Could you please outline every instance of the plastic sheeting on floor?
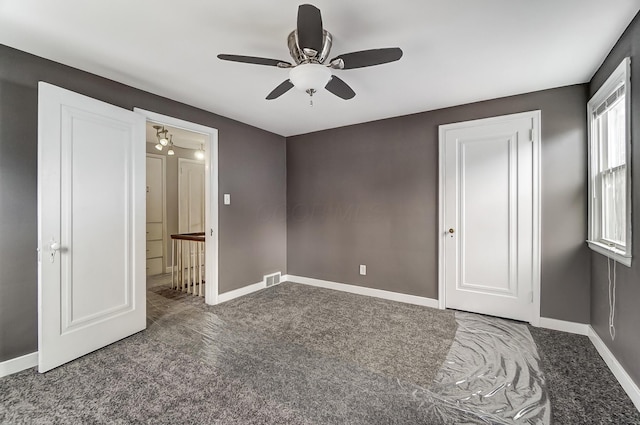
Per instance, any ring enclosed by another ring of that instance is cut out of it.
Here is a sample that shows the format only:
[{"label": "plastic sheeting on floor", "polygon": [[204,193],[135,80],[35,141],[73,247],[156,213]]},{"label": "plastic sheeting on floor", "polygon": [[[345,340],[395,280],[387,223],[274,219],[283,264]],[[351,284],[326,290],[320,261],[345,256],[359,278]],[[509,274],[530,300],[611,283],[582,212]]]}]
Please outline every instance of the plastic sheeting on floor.
[{"label": "plastic sheeting on floor", "polygon": [[[457,329],[450,349],[432,384],[427,387],[418,386],[415,381],[376,373],[350,361],[343,361],[335,355],[327,357],[300,344],[288,344],[268,332],[263,334],[250,327],[227,321],[210,311],[196,307],[191,299],[176,303],[161,297],[153,297],[148,310],[150,321],[160,324],[153,329],[163,335],[162,340],[178,347],[209,367],[214,367],[219,375],[240,382],[318,423],[334,423],[340,418],[349,418],[350,423],[389,423],[392,419],[398,423],[459,424],[551,424],[551,411],[536,346],[526,324],[469,313],[456,312]],[[166,327],[167,322],[174,323],[177,327]]]},{"label": "plastic sheeting on floor", "polygon": [[420,404],[420,408],[429,410],[444,423],[470,423],[511,424],[515,423],[532,424],[551,424],[550,405],[536,347],[526,325],[506,320],[469,313],[456,312],[458,327],[453,344],[445,362],[437,375],[435,384],[428,389],[416,388],[411,392],[412,397]]}]

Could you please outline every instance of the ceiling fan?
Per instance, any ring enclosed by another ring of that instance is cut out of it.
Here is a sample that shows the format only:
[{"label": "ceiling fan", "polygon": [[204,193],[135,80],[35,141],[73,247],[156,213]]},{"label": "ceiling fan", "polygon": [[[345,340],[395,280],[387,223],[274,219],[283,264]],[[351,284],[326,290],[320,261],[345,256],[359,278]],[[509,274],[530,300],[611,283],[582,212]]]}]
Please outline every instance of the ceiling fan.
[{"label": "ceiling fan", "polygon": [[333,58],[325,64],[332,46],[332,35],[323,28],[321,13],[319,9],[309,3],[298,6],[297,28],[288,35],[288,46],[295,65],[285,61],[258,57],[224,54],[220,54],[216,57],[222,60],[278,67],[289,70],[289,78],[283,82],[267,95],[266,100],[276,99],[294,87],[304,91],[311,96],[323,87],[335,95],[346,100],[354,97],[355,93],[348,84],[332,73],[332,70],[346,70],[374,66],[399,60],[403,53],[399,47],[367,50],[343,54]]}]

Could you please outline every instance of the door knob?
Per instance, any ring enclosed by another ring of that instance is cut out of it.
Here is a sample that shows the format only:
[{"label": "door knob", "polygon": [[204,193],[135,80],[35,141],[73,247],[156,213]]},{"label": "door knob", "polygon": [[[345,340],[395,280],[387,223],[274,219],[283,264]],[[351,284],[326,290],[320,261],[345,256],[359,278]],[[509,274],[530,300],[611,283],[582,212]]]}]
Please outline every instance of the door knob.
[{"label": "door knob", "polygon": [[55,259],[55,253],[61,249],[61,247],[60,243],[52,239],[50,245],[49,244],[50,252],[50,262],[53,263]]},{"label": "door knob", "polygon": [[451,228],[447,231],[451,234],[453,234],[455,232],[453,228]]}]

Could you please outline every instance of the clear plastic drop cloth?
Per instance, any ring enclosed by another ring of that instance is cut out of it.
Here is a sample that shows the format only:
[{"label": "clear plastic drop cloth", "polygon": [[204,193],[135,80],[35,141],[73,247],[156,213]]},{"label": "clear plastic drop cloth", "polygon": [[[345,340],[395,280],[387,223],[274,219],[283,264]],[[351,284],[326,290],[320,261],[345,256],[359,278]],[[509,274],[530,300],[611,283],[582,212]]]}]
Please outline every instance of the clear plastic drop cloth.
[{"label": "clear plastic drop cloth", "polygon": [[536,347],[526,325],[496,318],[461,312],[456,312],[458,327],[455,338],[445,362],[436,377],[434,385],[427,389],[403,386],[405,390],[412,390],[411,395],[421,408],[430,410],[442,423],[541,424],[551,424],[551,409]]},{"label": "clear plastic drop cloth", "polygon": [[551,424],[551,411],[536,347],[526,325],[510,321],[457,311],[455,318],[458,326],[450,349],[432,384],[426,388],[409,379],[369,370],[356,362],[341,360],[338,355],[328,356],[300,345],[287,343],[266,333],[260,334],[245,324],[226,320],[209,310],[184,299],[177,303],[156,295],[148,299],[149,333],[156,334],[156,339],[200,364],[216,376],[242,385],[256,394],[263,394],[280,405],[314,423],[341,423],[346,417],[351,424],[401,423],[412,424]]}]

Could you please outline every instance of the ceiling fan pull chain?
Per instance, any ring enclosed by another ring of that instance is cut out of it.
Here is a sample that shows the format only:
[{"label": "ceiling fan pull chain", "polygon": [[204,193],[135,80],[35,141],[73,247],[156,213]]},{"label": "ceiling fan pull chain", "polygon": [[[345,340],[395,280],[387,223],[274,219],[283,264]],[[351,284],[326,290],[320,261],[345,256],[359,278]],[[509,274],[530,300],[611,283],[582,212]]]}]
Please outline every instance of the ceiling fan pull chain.
[{"label": "ceiling fan pull chain", "polygon": [[310,96],[310,107],[313,107],[313,95],[316,91],[313,89],[309,89],[306,91]]}]

